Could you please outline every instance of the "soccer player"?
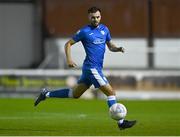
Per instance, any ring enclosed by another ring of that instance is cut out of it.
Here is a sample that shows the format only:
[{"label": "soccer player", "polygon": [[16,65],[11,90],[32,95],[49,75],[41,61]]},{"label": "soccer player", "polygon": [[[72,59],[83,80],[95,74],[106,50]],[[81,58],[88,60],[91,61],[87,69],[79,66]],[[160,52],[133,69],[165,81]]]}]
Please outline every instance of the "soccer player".
[{"label": "soccer player", "polygon": [[[77,42],[81,41],[85,50],[86,54],[86,57],[83,64],[82,70],[82,74],[76,86],[72,89],[68,88],[64,89],[58,89],[53,91],[49,91],[45,88],[42,90],[40,94],[35,101],[34,105],[37,106],[39,103],[47,98],[51,98],[55,97],[60,98],[79,98],[92,84],[96,87],[94,88],[99,88],[107,97],[107,103],[109,107],[116,103],[115,91],[112,88],[105,77],[102,72],[104,55],[105,51],[105,50],[106,43],[110,51],[115,52],[124,52],[124,48],[122,47],[118,47],[114,44],[112,42],[109,30],[108,29],[105,25],[101,24],[100,25],[101,15],[101,11],[99,8],[95,7],[91,7],[88,11],[89,24],[81,28],[65,45],[65,49],[67,65],[71,68],[76,67],[76,65],[71,56],[71,46],[75,44]],[[129,128],[135,125],[136,121],[130,121],[122,119],[118,121],[118,127],[121,129]]]}]

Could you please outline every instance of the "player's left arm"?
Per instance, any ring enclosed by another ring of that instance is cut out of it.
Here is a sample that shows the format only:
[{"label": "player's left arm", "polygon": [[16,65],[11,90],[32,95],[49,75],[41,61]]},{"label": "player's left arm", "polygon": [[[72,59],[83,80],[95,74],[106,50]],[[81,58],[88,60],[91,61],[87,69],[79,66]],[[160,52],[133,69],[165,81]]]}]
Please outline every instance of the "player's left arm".
[{"label": "player's left arm", "polygon": [[108,47],[109,50],[113,52],[120,52],[124,53],[125,51],[126,50],[122,47],[117,47],[112,41],[112,40],[108,41],[106,43]]}]

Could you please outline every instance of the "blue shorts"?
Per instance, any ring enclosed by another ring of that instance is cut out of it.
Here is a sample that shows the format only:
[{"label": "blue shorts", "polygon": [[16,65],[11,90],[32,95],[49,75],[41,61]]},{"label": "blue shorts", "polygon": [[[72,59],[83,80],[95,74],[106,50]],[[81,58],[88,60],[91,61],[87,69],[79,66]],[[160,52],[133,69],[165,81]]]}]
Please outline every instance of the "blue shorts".
[{"label": "blue shorts", "polygon": [[93,69],[83,70],[82,69],[82,74],[79,80],[78,79],[78,84],[83,83],[87,85],[87,86],[91,86],[93,84],[95,88],[99,88],[101,86],[107,85],[109,83],[106,78],[103,74],[102,71],[95,68],[91,68]]}]

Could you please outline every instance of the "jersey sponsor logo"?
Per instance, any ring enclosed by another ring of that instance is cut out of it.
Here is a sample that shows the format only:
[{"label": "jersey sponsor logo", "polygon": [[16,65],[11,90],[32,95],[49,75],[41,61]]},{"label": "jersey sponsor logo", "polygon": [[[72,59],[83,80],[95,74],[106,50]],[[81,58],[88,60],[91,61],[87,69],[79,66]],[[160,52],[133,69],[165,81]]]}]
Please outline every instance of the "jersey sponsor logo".
[{"label": "jersey sponsor logo", "polygon": [[96,39],[93,41],[93,44],[101,44],[105,43],[105,40],[103,39],[98,39],[100,38]]}]

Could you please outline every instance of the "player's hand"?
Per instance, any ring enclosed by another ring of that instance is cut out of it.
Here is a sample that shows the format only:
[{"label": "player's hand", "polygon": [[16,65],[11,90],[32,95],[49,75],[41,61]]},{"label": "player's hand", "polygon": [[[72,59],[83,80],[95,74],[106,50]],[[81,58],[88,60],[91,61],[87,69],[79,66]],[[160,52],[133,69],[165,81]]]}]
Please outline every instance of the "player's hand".
[{"label": "player's hand", "polygon": [[73,68],[77,66],[76,63],[75,63],[72,61],[67,61],[67,63],[68,67]]},{"label": "player's hand", "polygon": [[119,51],[123,53],[125,52],[125,49],[123,47],[119,47]]}]

